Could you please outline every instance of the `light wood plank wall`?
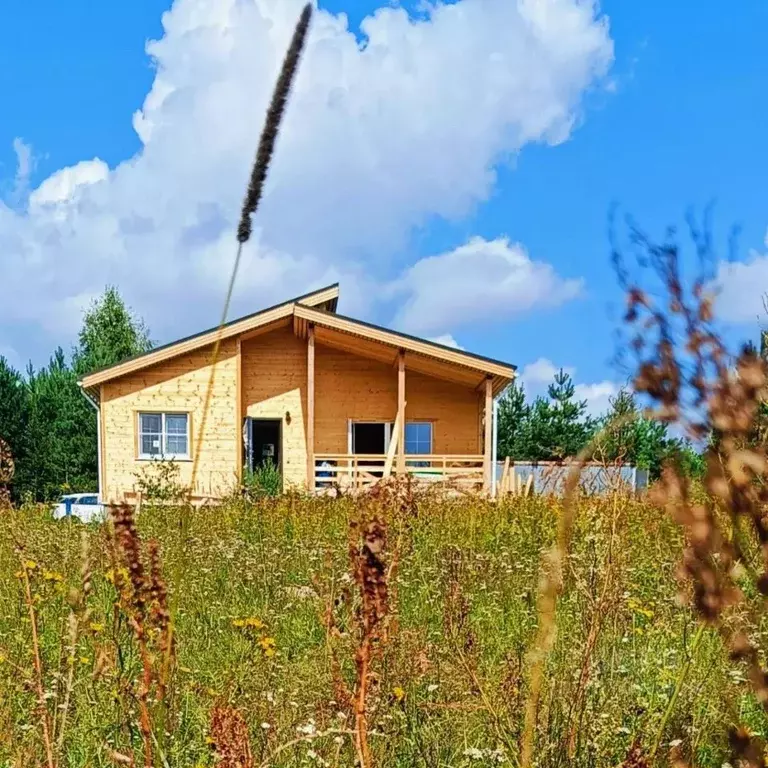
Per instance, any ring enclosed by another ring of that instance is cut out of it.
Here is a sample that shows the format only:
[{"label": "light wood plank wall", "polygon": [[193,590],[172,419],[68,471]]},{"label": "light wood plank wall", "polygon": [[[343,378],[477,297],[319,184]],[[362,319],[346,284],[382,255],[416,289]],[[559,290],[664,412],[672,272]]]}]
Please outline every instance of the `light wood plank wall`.
[{"label": "light wood plank wall", "polygon": [[[238,342],[234,339],[223,342],[203,444],[195,493],[217,495],[228,492],[236,483],[244,416],[282,420],[282,468],[286,487],[305,485],[307,472],[306,426],[307,384],[307,342],[296,337],[289,327],[240,341],[240,399],[238,395]],[[141,409],[190,412],[192,437],[191,451],[195,450],[210,373],[210,348],[196,351],[102,385],[104,478],[104,497],[116,503],[135,490],[136,476],[148,463],[137,459],[137,414]],[[394,421],[397,410],[397,367],[324,346],[317,342],[315,364],[315,452],[320,453],[346,453],[348,420]],[[407,421],[433,421],[434,454],[482,454],[482,396],[473,389],[406,370]],[[192,461],[180,461],[181,482],[190,482]]]},{"label": "light wood plank wall", "polygon": [[[316,343],[315,447],[316,453],[346,453],[348,420],[367,421],[394,421],[397,411],[397,367],[361,357]],[[433,453],[477,454],[482,452],[482,441],[479,429],[480,397],[475,390],[408,370],[406,353],[405,396],[407,421],[433,421]]]},{"label": "light wood plank wall", "polygon": [[[295,336],[290,328],[284,328],[241,342],[242,361],[243,417],[278,419],[282,420],[282,471],[285,486],[305,486],[307,473],[306,420],[307,342]],[[290,413],[290,424],[285,416]]]},{"label": "light wood plank wall", "polygon": [[[137,413],[143,410],[153,411],[186,412],[190,414],[191,441],[190,450],[192,455],[196,448],[210,376],[210,346],[102,385],[102,398],[104,477],[104,497],[109,503],[125,500],[125,494],[135,491],[137,473],[141,473],[150,462],[137,460]],[[234,486],[236,480],[237,452],[236,395],[237,389],[236,340],[227,340],[221,347],[209,412],[203,437],[195,493],[203,495],[223,495]],[[191,482],[192,460],[177,461],[180,471],[180,481],[187,485]]]}]

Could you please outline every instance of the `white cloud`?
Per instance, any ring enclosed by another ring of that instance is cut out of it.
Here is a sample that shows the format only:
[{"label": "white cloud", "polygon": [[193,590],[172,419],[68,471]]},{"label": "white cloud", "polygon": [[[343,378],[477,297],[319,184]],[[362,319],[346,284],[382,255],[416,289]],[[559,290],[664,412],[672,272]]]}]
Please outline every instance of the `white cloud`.
[{"label": "white cloud", "polygon": [[549,264],[532,260],[522,245],[500,238],[490,241],[475,236],[467,243],[447,253],[422,259],[407,270],[393,285],[394,292],[407,296],[396,318],[398,325],[415,332],[433,332],[449,325],[453,327],[474,323],[491,318],[501,318],[539,306],[556,306],[579,295],[582,289],[582,281],[562,279]]},{"label": "white cloud", "polygon": [[12,206],[21,202],[28,193],[30,176],[35,166],[35,158],[32,152],[31,146],[20,137],[16,137],[12,142],[12,146],[16,159],[16,172],[9,200]]},{"label": "white cloud", "polygon": [[[747,262],[720,262],[715,282],[719,290],[716,302],[717,315],[724,320],[739,323],[746,322],[755,323],[758,319],[765,316],[764,298],[768,292],[768,252],[762,253],[756,250],[751,250]],[[768,232],[766,232],[764,244],[768,250]]]},{"label": "white cloud", "polygon": [[30,195],[29,202],[31,207],[35,207],[60,203],[66,206],[64,213],[68,213],[68,209],[85,187],[102,181],[106,181],[109,177],[109,169],[106,163],[97,158],[90,161],[82,161],[74,166],[61,169],[50,176]]},{"label": "white cloud", "polygon": [[615,382],[609,380],[605,380],[600,382],[588,384],[581,383],[575,385],[575,395],[577,400],[587,400],[587,412],[593,416],[599,416],[604,414],[611,408],[611,401],[619,393],[621,386]]},{"label": "white cloud", "polygon": [[[610,408],[610,401],[617,395],[621,388],[621,384],[608,380],[592,383],[578,382],[576,368],[562,365],[562,370],[569,374],[575,383],[575,396],[578,401],[587,400],[587,414],[597,417],[603,414]],[[561,366],[556,366],[551,360],[542,357],[531,363],[524,366],[520,372],[518,378],[519,382],[524,386],[526,397],[530,399],[540,396],[546,396],[548,387],[553,381],[555,375],[561,370]]]},{"label": "white cloud", "polygon": [[[462,0],[433,7],[425,19],[414,20],[401,8],[383,7],[363,22],[363,47],[346,27],[346,17],[320,10],[313,20],[308,47],[290,103],[252,242],[247,246],[233,312],[247,311],[341,276],[345,280],[344,309],[351,312],[362,283],[390,281],[395,269],[388,255],[404,245],[412,229],[432,217],[462,217],[488,197],[495,183],[494,167],[531,142],[557,143],[567,139],[579,116],[583,92],[602,80],[612,61],[613,49],[606,18],[598,15],[597,0]],[[67,342],[70,328],[80,320],[81,302],[115,282],[133,307],[146,317],[156,339],[166,339],[216,322],[234,252],[234,229],[269,94],[302,0],[177,0],[163,17],[164,37],[147,45],[157,71],[153,85],[133,123],[143,146],[136,155],[111,170],[97,158],[58,171],[32,192],[26,210],[16,211],[0,203],[0,265],[5,281],[0,313],[0,342],[21,319],[54,329],[51,340]],[[500,270],[504,287],[490,298],[502,309],[527,303],[514,286],[548,284],[563,299],[576,288],[502,239],[479,248],[478,264]],[[411,294],[432,297],[420,278],[433,267],[426,261],[404,278]],[[465,321],[477,318],[477,283],[471,301],[459,308]]]},{"label": "white cloud", "polygon": [[[525,365],[518,375],[518,380],[525,388],[527,392],[535,395],[545,392],[547,388],[552,382],[555,376],[561,369],[548,359],[541,357],[532,363]],[[570,375],[573,376],[575,368],[564,366],[563,370]]]},{"label": "white cloud", "polygon": [[464,349],[455,339],[451,334],[443,334],[438,336],[432,337],[428,340],[444,346],[450,347],[461,350]]}]

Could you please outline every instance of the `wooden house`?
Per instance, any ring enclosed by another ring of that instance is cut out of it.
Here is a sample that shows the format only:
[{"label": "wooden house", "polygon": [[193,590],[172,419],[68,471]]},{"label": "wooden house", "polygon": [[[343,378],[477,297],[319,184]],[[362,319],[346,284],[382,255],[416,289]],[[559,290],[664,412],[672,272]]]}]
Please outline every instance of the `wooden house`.
[{"label": "wooden house", "polygon": [[[490,489],[492,468],[493,398],[514,378],[514,366],[336,314],[339,286],[333,285],[181,340],[84,376],[79,385],[98,410],[99,482],[102,501],[113,503],[135,499],[137,478],[149,462],[172,458],[180,468],[180,480],[199,498],[221,497],[242,480],[243,470],[271,461],[279,468],[284,486],[321,490],[337,484],[363,488],[384,475],[410,473],[426,480],[447,480],[477,488]],[[216,366],[212,373],[212,353],[218,336],[221,340]]]}]

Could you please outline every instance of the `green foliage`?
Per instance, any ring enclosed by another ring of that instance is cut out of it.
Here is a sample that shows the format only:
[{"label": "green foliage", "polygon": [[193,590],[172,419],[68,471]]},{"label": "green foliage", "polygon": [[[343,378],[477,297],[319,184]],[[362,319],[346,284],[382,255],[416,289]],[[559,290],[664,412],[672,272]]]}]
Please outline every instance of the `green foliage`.
[{"label": "green foliage", "polygon": [[704,459],[688,441],[670,436],[667,424],[644,416],[637,406],[634,395],[623,388],[611,402],[611,410],[600,419],[600,428],[595,454],[598,459],[608,462],[623,462],[649,471],[650,480],[658,479],[664,464],[675,459],[688,477],[702,477],[704,470]]},{"label": "green foliage", "polygon": [[90,371],[115,364],[125,359],[147,351],[152,347],[148,332],[141,319],[137,318],[126,305],[114,286],[107,286],[101,297],[93,302],[84,315],[82,328],[79,333],[79,343],[73,354],[73,367],[79,376],[85,375]]},{"label": "green foliage", "polygon": [[[289,496],[250,503],[239,500],[188,512],[186,537],[179,536],[179,509],[147,504],[137,522],[144,542],[155,538],[170,591],[181,573],[174,622],[176,648],[167,698],[172,736],[154,766],[213,766],[218,762],[209,742],[211,710],[223,702],[238,708],[249,727],[253,755],[273,768],[356,764],[342,682],[349,685],[355,676],[354,634],[349,618],[359,605],[349,584],[348,524],[356,518],[356,500]],[[420,498],[417,513],[401,523],[396,510],[382,510],[391,524],[385,553],[401,552],[390,596],[397,624],[381,648],[371,717],[375,765],[390,767],[452,766],[463,768],[519,765],[519,742],[526,701],[543,553],[552,543],[561,511],[558,500],[539,497],[491,503],[477,498]],[[728,729],[736,718],[760,737],[768,735],[768,723],[738,663],[732,663],[715,630],[706,628],[700,645],[691,644],[698,625],[689,605],[680,601],[677,571],[685,542],[675,521],[651,504],[621,496],[580,500],[566,579],[556,608],[557,630],[544,677],[536,747],[536,768],[589,768],[621,765],[635,738],[649,750],[685,664],[690,666],[663,735],[663,745],[679,739],[685,760],[698,768],[720,768],[729,758]],[[115,577],[110,540],[103,529],[69,525],[31,506],[0,518],[0,765],[45,765],[31,659],[31,631],[15,545],[20,541],[30,562],[47,707],[56,714],[63,699],[62,657],[66,666],[71,593],[82,588],[82,534],[88,538],[90,556],[88,612],[74,658],[71,697],[59,765],[74,768],[114,766],[105,746],[142,764],[136,695],[142,680],[141,661],[128,623],[115,620]],[[759,593],[745,596],[744,630],[757,638],[766,633]],[[573,755],[566,754],[570,728],[577,729]],[[667,765],[664,751],[654,765]]]},{"label": "green foliage", "polygon": [[29,444],[27,436],[28,417],[26,404],[27,398],[24,379],[19,372],[12,368],[4,357],[0,356],[0,436],[9,446],[17,468],[24,463],[29,452]]},{"label": "green foliage", "polygon": [[623,388],[612,400],[609,411],[597,420],[586,415],[587,402],[576,400],[574,385],[568,374],[561,370],[557,373],[546,398],[538,397],[531,403],[527,402],[523,387],[515,383],[509,387],[499,402],[498,420],[498,458],[509,457],[517,461],[559,460],[575,456],[594,438],[594,459],[608,463],[624,463],[648,470],[651,479],[659,478],[663,463],[675,456],[690,477],[701,477],[704,469],[704,459],[689,442],[669,435],[667,425],[643,415],[632,393]]},{"label": "green foliage", "polygon": [[282,491],[282,477],[279,468],[271,461],[267,460],[252,470],[246,467],[243,476],[243,486],[247,497],[253,499],[261,497],[277,497]]},{"label": "green foliage", "polygon": [[576,400],[574,387],[571,377],[565,371],[560,370],[549,387],[547,397],[538,397],[531,405],[526,402],[523,387],[515,383],[509,387],[501,399],[499,407],[499,456],[521,461],[559,460],[574,456],[587,444],[595,430],[596,422],[586,414],[587,402]]},{"label": "green foliage", "polygon": [[15,459],[16,469],[11,489],[15,499],[30,497],[36,500],[50,500],[67,491],[81,492],[95,491],[97,487],[97,444],[95,408],[84,398],[77,379],[96,368],[113,364],[127,357],[148,350],[151,344],[145,327],[126,307],[115,288],[108,286],[102,297],[93,303],[85,314],[78,344],[69,363],[61,347],[56,350],[47,365],[38,371],[29,366],[25,377],[10,367],[4,358],[0,358],[0,435],[9,443]]},{"label": "green foliage", "polygon": [[147,462],[140,472],[135,474],[137,491],[141,494],[143,499],[154,502],[181,502],[186,494],[187,488],[181,483],[179,465],[172,459],[157,459]]},{"label": "green foliage", "polygon": [[18,469],[14,484],[18,491],[39,500],[52,499],[64,492],[96,491],[97,485],[96,426],[95,411],[83,396],[78,385],[76,374],[67,364],[63,351],[58,348],[46,367],[37,372],[29,367],[27,382],[27,436],[29,449]]}]

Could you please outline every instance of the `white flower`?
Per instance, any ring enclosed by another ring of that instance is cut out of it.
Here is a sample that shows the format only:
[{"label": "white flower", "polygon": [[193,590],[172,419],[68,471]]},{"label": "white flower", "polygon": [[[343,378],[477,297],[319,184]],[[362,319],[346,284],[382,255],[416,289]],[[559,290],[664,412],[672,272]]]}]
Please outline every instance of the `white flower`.
[{"label": "white flower", "polygon": [[317,729],[314,720],[309,720],[305,725],[301,725],[296,728],[297,732],[308,737],[314,737],[317,733]]},{"label": "white flower", "polygon": [[431,693],[437,690],[439,685],[435,684],[431,684],[427,686],[427,691]]},{"label": "white flower", "polygon": [[471,747],[464,750],[464,756],[468,757],[474,760],[482,760],[484,756],[484,752],[480,749],[475,747]]},{"label": "white flower", "polygon": [[268,730],[272,727],[271,726],[268,722],[262,722],[261,724],[261,728],[264,730]]}]

